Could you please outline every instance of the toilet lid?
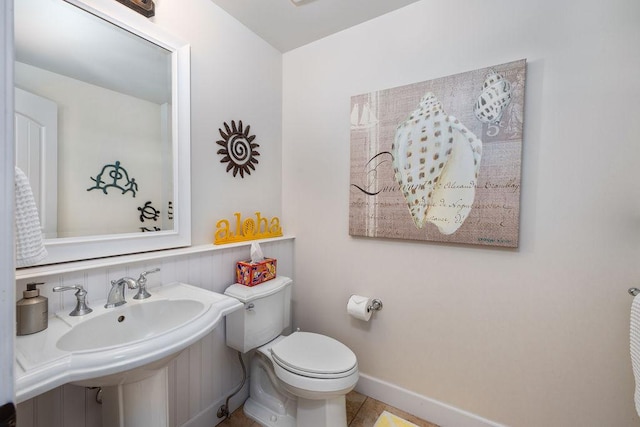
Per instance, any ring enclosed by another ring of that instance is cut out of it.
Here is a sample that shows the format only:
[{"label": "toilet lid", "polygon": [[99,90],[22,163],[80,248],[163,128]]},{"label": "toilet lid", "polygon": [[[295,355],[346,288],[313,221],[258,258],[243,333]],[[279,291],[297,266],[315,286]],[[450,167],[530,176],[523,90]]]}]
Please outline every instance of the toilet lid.
[{"label": "toilet lid", "polygon": [[335,339],[319,334],[304,332],[295,332],[277,343],[270,349],[274,360],[278,365],[291,372],[306,376],[320,378],[332,378],[350,375],[357,366],[357,360],[355,354],[347,347]]}]

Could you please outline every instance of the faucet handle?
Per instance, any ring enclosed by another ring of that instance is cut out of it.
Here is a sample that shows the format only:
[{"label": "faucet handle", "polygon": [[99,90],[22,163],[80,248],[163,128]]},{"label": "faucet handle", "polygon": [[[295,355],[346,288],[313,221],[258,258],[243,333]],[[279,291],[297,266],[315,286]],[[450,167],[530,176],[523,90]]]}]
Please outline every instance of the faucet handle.
[{"label": "faucet handle", "polygon": [[145,299],[150,297],[151,295],[146,289],[147,278],[145,277],[149,274],[159,272],[161,268],[157,268],[152,270],[142,272],[136,283],[137,283],[138,287],[138,291],[132,299]]},{"label": "faucet handle", "polygon": [[61,292],[69,290],[76,290],[75,297],[76,295],[77,300],[75,309],[68,314],[71,316],[80,316],[88,314],[94,311],[90,308],[89,308],[86,302],[86,298],[87,292],[82,285],[75,285],[71,286],[57,286],[53,288],[53,292]]},{"label": "faucet handle", "polygon": [[137,281],[138,285],[142,285],[142,286],[146,285],[147,280],[146,276],[149,274],[155,273],[160,271],[162,269],[158,268],[155,268],[155,269],[142,272],[139,277]]}]

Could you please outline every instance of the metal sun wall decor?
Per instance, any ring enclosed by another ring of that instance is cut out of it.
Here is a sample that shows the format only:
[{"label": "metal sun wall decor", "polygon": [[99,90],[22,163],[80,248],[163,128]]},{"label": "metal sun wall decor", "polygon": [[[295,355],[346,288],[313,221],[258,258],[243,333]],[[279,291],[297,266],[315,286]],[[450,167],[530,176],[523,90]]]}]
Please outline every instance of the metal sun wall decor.
[{"label": "metal sun wall decor", "polygon": [[522,132],[526,59],[400,87],[351,97],[351,177],[349,234],[356,236],[379,237],[511,247],[518,247]]},{"label": "metal sun wall decor", "polygon": [[[134,199],[139,185],[136,183],[134,178],[130,178],[128,172],[121,166],[120,161],[117,161],[113,164],[108,164],[103,166],[99,174],[95,177],[90,177],[96,184],[92,187],[88,188],[87,191],[99,189],[103,191],[105,195],[108,194],[107,189],[112,187],[121,190],[123,195],[124,193],[131,192]],[[107,174],[110,179],[109,183],[103,181],[103,175]]]},{"label": "metal sun wall decor", "polygon": [[256,137],[255,135],[250,135],[250,125],[244,128],[241,119],[237,125],[232,119],[230,127],[225,121],[224,126],[225,129],[219,128],[219,133],[223,139],[215,142],[223,147],[216,152],[224,157],[219,161],[222,163],[229,163],[225,171],[233,170],[234,178],[239,172],[241,178],[244,178],[244,174],[251,175],[251,170],[255,170],[255,164],[259,163],[256,157],[260,155],[256,149],[260,145],[253,142]]}]

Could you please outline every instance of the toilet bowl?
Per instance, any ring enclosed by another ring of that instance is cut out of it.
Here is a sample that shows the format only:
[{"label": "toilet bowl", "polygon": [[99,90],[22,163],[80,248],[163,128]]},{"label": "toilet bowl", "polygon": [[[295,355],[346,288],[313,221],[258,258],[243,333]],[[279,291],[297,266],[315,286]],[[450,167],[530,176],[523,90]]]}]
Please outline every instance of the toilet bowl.
[{"label": "toilet bowl", "polygon": [[240,285],[233,285],[226,289],[225,294],[235,297],[245,304],[245,310],[240,310],[227,316],[227,345],[243,353],[255,349],[250,368],[250,396],[243,406],[247,416],[264,426],[273,427],[346,427],[346,416],[345,395],[355,387],[359,376],[356,356],[348,347],[331,337],[309,332],[295,332],[288,336],[279,335],[289,325],[290,291],[291,280],[285,277],[279,277],[273,280],[251,288]]}]

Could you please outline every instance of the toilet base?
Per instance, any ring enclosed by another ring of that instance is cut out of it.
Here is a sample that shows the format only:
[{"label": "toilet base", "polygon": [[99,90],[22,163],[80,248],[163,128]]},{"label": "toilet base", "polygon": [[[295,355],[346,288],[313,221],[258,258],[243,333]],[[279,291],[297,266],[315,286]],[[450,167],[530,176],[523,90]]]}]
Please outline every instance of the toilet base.
[{"label": "toilet base", "polygon": [[319,400],[297,399],[296,417],[286,413],[278,413],[256,401],[250,397],[244,404],[244,411],[245,415],[263,426],[268,427],[346,427],[347,425],[345,406],[345,397],[341,396],[327,400]]},{"label": "toilet base", "polygon": [[268,427],[296,427],[296,418],[289,414],[285,413],[278,413],[256,401],[257,400],[250,398],[245,401],[244,406],[244,412],[246,416],[263,426]]},{"label": "toilet base", "polygon": [[347,427],[346,412],[346,401],[345,394],[332,395],[325,399],[309,399],[297,396],[281,384],[274,373],[270,359],[265,355],[258,353],[251,359],[250,374],[250,396],[244,404],[244,413],[250,418],[265,427]]},{"label": "toilet base", "polygon": [[296,417],[298,426],[331,427],[347,427],[346,412],[346,400],[344,395],[340,395],[326,400],[314,400],[298,398],[297,412]]},{"label": "toilet base", "polygon": [[251,359],[250,372],[250,397],[244,402],[244,413],[250,418],[263,426],[270,427],[296,427],[296,414],[297,398],[285,390],[281,387],[270,366],[270,361],[265,357],[259,354],[255,354]]}]

